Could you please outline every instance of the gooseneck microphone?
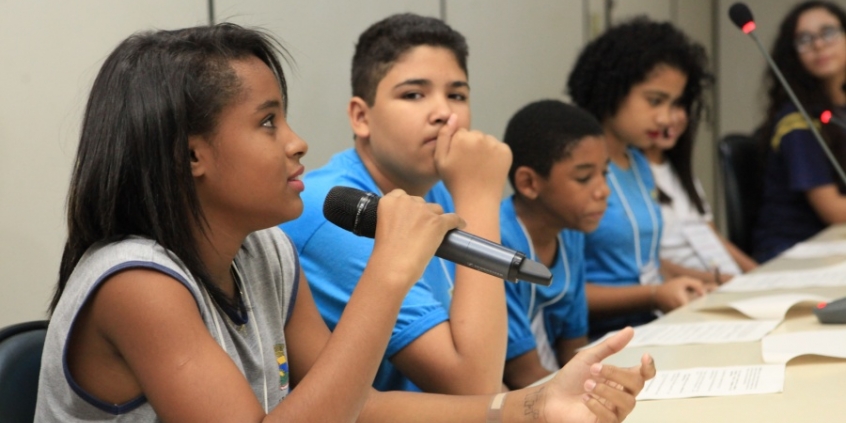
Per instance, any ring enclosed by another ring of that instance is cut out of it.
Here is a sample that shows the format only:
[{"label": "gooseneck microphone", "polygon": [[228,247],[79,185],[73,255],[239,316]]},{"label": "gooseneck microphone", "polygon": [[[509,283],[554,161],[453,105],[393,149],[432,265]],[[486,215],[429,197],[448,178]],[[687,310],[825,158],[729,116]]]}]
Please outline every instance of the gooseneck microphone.
[{"label": "gooseneck microphone", "polygon": [[[501,245],[457,229],[449,230],[435,253],[437,257],[513,282],[520,280],[547,286],[551,285],[552,275],[548,268],[542,264],[527,258],[523,253],[507,248]],[[323,213],[327,220],[342,228],[360,236],[371,238],[375,237],[377,217],[377,208],[380,197],[376,194],[348,187],[336,186],[330,190],[324,202]]]},{"label": "gooseneck microphone", "polygon": [[818,130],[811,120],[807,112],[798,99],[792,90],[779,69],[754,32],[756,26],[751,11],[745,3],[739,2],[733,4],[729,10],[729,16],[734,24],[753,39],[766,60],[771,69],[806,122],[810,130],[818,142],[843,183],[846,184],[846,175],[840,165],[831,152],[829,147],[823,139]]},{"label": "gooseneck microphone", "polygon": [[834,123],[842,129],[846,130],[846,122],[842,119],[836,116],[829,110],[824,110],[820,115],[820,121],[824,124]]}]

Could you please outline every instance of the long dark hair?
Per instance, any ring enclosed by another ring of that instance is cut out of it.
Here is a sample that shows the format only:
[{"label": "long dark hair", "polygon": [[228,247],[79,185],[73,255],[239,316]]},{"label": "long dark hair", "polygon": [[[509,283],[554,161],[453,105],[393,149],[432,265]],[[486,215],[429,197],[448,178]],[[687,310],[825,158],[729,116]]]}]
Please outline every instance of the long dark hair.
[{"label": "long dark hair", "polygon": [[[809,73],[802,64],[794,44],[796,28],[801,15],[810,9],[822,8],[837,17],[842,27],[846,27],[846,12],[835,4],[825,1],[807,1],[794,7],[783,20],[771,52],[773,60],[781,70],[800,103],[812,114],[817,114],[825,110],[833,110],[834,104],[827,94],[823,82]],[[790,102],[790,98],[772,71],[768,69],[765,76],[768,88],[768,103],[765,121],[760,131],[759,143],[762,151],[767,151],[771,140],[775,132],[776,119],[783,106]],[[833,125],[824,125],[821,132],[841,167],[846,167],[846,133]]]},{"label": "long dark hair", "polygon": [[267,64],[275,74],[283,95],[287,99],[285,76],[277,55],[287,57],[285,50],[269,35],[229,23],[170,31],[158,31],[136,34],[123,41],[107,58],[95,80],[86,108],[68,196],[68,237],[64,248],[57,286],[50,307],[54,310],[75,267],[85,252],[95,243],[115,241],[133,235],[154,240],[177,257],[222,307],[234,309],[234,304],[210,280],[207,269],[200,257],[194,229],[205,231],[206,223],[196,191],[190,165],[189,136],[214,134],[218,114],[240,93],[240,81],[231,66],[230,61],[255,56]]},{"label": "long dark hair", "polygon": [[[703,107],[699,99],[695,105],[691,105],[685,104],[684,107],[688,114],[688,125],[685,131],[681,134],[673,147],[663,152],[676,173],[689,199],[693,203],[700,215],[705,215],[704,200],[697,189],[693,169],[693,156],[695,140],[695,136],[700,118],[701,111],[695,110]],[[659,203],[670,203],[671,199],[659,189]],[[698,83],[703,84],[711,79],[709,78]]]}]

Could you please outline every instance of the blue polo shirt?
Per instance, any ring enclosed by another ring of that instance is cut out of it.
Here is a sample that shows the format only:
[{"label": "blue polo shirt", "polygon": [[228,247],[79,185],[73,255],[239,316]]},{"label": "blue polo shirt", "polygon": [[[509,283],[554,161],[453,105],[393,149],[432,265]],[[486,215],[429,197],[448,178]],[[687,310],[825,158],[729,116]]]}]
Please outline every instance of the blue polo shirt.
[{"label": "blue polo shirt", "polygon": [[[338,184],[380,194],[379,189],[353,148],[334,155],[326,165],[306,174],[303,180],[306,188],[302,195],[304,210],[300,218],[280,225],[296,244],[301,263],[318,308],[329,328],[334,330],[372,252],[375,240],[357,236],[327,221],[322,214],[323,202],[329,190]],[[411,289],[403,302],[384,358],[378,370],[373,386],[379,390],[396,390],[417,391],[421,390],[389,362],[393,355],[435,326],[447,320],[451,299],[455,264],[435,257],[426,268],[422,277]],[[446,212],[454,212],[453,201],[442,183],[437,183],[425,197],[425,201],[439,203]]]},{"label": "blue polo shirt", "polygon": [[[534,349],[553,351],[557,340],[578,338],[586,335],[588,330],[588,313],[584,287],[585,280],[584,263],[584,233],[571,230],[563,230],[559,235],[559,244],[551,270],[553,277],[551,285],[547,287],[526,282],[513,283],[505,282],[508,311],[508,346],[506,359],[510,360]],[[502,244],[508,247],[522,252],[532,259],[537,260],[528,234],[520,222],[514,209],[513,197],[508,197],[501,204],[500,215]],[[536,331],[532,329],[532,322],[539,319],[541,323]],[[537,342],[545,342],[545,346],[539,346]]]}]

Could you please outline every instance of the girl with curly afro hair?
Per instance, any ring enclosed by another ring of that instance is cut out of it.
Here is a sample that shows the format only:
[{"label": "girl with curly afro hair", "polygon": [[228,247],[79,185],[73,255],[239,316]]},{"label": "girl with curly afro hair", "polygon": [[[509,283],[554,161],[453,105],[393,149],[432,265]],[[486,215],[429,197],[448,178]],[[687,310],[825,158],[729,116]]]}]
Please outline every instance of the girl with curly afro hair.
[{"label": "girl with curly afro hair", "polygon": [[[713,288],[714,276],[700,278],[684,275],[682,266],[662,267],[660,256],[660,243],[663,226],[662,214],[656,201],[658,194],[649,163],[641,150],[648,149],[671,132],[686,115],[691,121],[688,131],[692,131],[702,109],[701,93],[708,78],[704,49],[670,24],[653,22],[642,17],[613,27],[587,45],[581,53],[567,83],[567,90],[574,102],[594,115],[602,125],[610,159],[608,180],[611,191],[606,212],[598,228],[586,236],[585,251],[587,284],[586,289],[590,314],[590,338],[630,325],[640,325],[653,320],[658,312],[669,312]],[[690,177],[689,166],[678,174]],[[691,200],[693,204],[702,205],[701,201]]]}]

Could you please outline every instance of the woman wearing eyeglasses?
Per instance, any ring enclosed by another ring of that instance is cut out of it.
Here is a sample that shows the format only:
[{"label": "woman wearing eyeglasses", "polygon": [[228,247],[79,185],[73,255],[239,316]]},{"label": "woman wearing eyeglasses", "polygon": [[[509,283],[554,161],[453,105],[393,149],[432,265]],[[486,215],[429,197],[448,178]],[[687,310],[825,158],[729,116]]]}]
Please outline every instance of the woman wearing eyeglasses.
[{"label": "woman wearing eyeglasses", "polygon": [[[773,73],[769,71],[767,75],[769,84],[767,117],[761,131],[761,142],[766,151],[762,202],[762,206],[754,236],[754,258],[761,263],[817,233],[830,224],[846,222],[846,188],[802,117]],[[800,101],[812,117],[817,116],[824,110],[830,110],[837,116],[846,117],[846,95],[844,91],[846,79],[846,39],[843,28],[846,23],[846,14],[838,5],[825,1],[808,1],[794,7],[781,24],[780,30],[772,51],[773,58]],[[846,131],[834,125],[825,125],[818,128],[840,166],[846,168]]]}]

